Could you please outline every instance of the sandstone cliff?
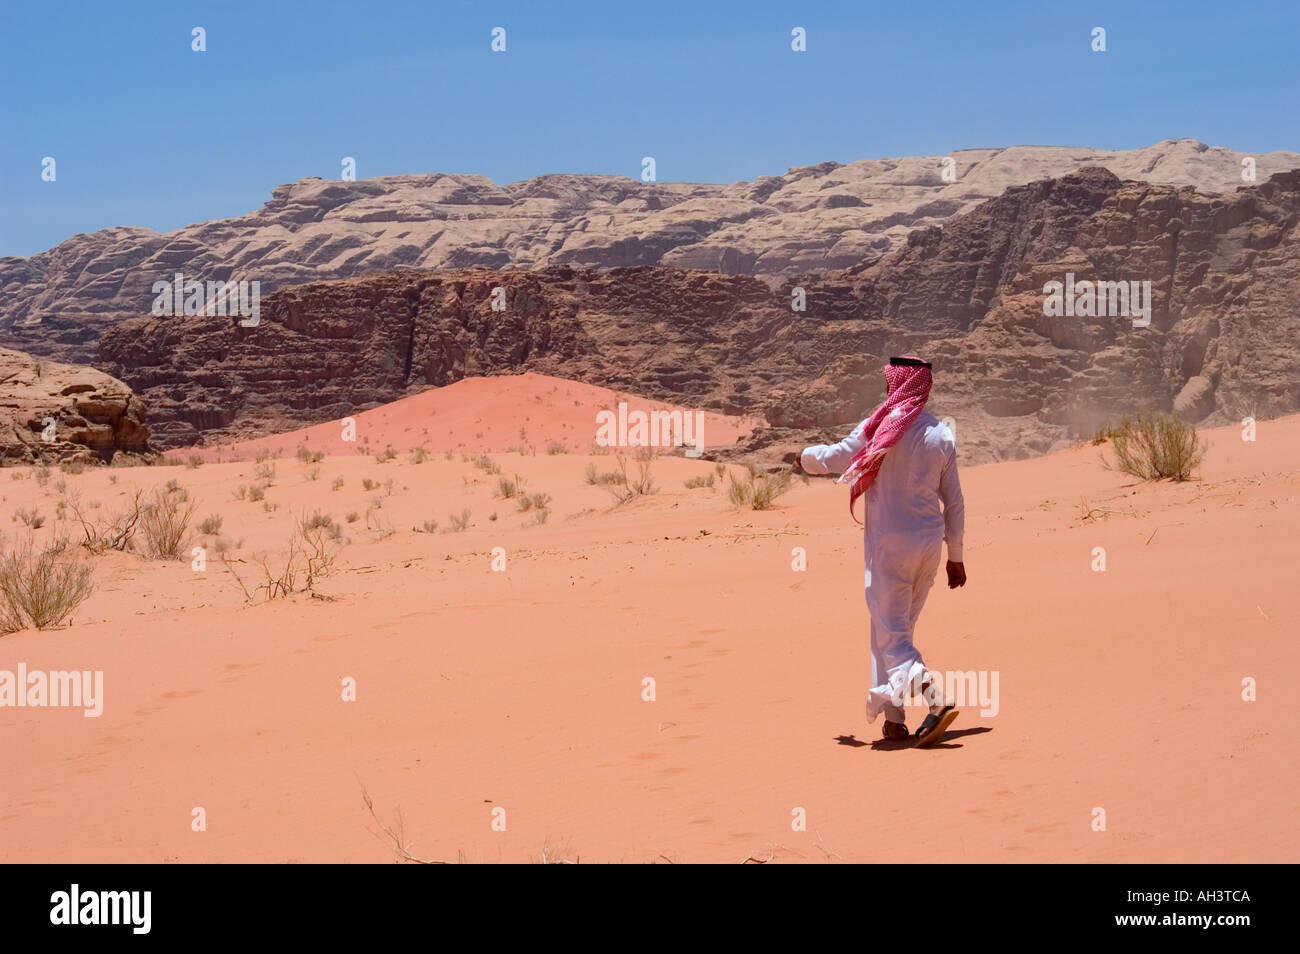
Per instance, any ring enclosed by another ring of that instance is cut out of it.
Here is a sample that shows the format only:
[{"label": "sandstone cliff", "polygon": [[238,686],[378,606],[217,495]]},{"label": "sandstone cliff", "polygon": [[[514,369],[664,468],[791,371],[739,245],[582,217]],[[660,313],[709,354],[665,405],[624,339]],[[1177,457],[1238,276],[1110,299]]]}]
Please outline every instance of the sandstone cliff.
[{"label": "sandstone cliff", "polygon": [[[164,447],[325,420],[466,376],[532,370],[725,412],[763,412],[775,427],[759,439],[774,446],[851,424],[880,395],[879,365],[888,354],[919,350],[936,360],[935,411],[955,419],[966,460],[1019,457],[1043,452],[1091,432],[1103,420],[1146,408],[1177,409],[1191,418],[1219,424],[1249,413],[1262,417],[1300,410],[1299,326],[1292,311],[1300,295],[1300,254],[1294,229],[1300,210],[1300,169],[1225,196],[1120,179],[1100,167],[1016,187],[937,227],[915,230],[898,250],[855,268],[773,281],[751,276],[658,267],[594,269],[565,265],[529,271],[470,268],[430,272],[405,271],[287,288],[265,299],[258,328],[217,317],[136,318],[107,332],[100,344],[103,366],[128,381],[150,404],[156,437]],[[1130,317],[1046,317],[1043,286],[1069,273],[1082,279],[1151,282],[1150,326],[1135,329]],[[506,311],[492,311],[493,288],[504,288]],[[790,310],[796,286],[806,295],[806,312]]]},{"label": "sandstone cliff", "polygon": [[[904,246],[912,230],[939,225],[1018,185],[1099,165],[1124,178],[1160,185],[1191,186],[1204,193],[1232,193],[1242,182],[1242,154],[1190,140],[1174,140],[1127,152],[1040,146],[960,150],[950,155],[821,163],[729,185],[639,181],[619,176],[549,175],[501,186],[477,175],[400,175],[348,182],[310,178],[276,188],[262,209],[236,218],[192,225],[164,235],[142,228],[113,228],[72,238],[55,248],[28,258],[0,258],[0,345],[78,362],[94,363],[98,336],[124,318],[149,312],[153,283],[180,272],[195,280],[257,279],[263,293],[310,281],[358,276],[400,268],[451,269],[474,266],[536,268],[566,263],[600,268],[655,265],[780,277],[856,266]],[[1278,171],[1300,167],[1300,154],[1280,152],[1254,158],[1259,182]],[[952,182],[944,179],[944,159],[951,159]]]},{"label": "sandstone cliff", "polygon": [[144,405],[122,381],[89,367],[67,365],[0,348],[0,460],[29,462],[74,460],[109,461],[118,453],[143,454],[149,451]]}]

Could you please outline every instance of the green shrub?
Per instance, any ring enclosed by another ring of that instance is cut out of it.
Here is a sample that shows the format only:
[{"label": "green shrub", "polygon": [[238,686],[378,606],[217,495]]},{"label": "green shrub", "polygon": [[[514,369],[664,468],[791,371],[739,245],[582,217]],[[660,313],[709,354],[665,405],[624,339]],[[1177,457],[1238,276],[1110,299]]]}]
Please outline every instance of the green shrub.
[{"label": "green shrub", "polygon": [[1109,438],[1115,458],[1113,462],[1106,462],[1106,466],[1145,480],[1172,479],[1178,481],[1190,479],[1203,459],[1206,449],[1194,426],[1174,414],[1160,412],[1143,414],[1109,428]]}]

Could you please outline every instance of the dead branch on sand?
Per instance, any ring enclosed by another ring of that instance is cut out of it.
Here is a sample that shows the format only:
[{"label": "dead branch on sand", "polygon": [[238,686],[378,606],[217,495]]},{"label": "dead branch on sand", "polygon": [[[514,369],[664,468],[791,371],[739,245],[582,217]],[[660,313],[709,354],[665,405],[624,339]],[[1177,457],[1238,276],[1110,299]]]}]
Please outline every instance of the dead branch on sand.
[{"label": "dead branch on sand", "polygon": [[373,802],[364,786],[362,786],[362,797],[369,813],[382,832],[392,843],[398,864],[404,862],[433,865],[451,863],[443,860],[427,860],[419,858],[411,854],[408,848],[404,833],[404,826],[400,810],[397,811],[397,821],[395,826],[387,826],[380,822],[375,811]]}]

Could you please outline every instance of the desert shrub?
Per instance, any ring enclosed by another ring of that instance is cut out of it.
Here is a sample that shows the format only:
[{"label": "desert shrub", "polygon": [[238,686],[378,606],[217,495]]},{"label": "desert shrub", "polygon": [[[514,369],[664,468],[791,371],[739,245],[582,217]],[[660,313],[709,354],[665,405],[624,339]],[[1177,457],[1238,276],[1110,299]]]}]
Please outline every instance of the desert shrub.
[{"label": "desert shrub", "polygon": [[773,507],[776,499],[788,491],[792,481],[792,471],[784,470],[774,474],[760,473],[754,465],[747,463],[745,476],[738,481],[733,473],[729,479],[728,494],[730,502],[737,507],[750,506],[755,510],[767,510]]},{"label": "desert shrub", "polygon": [[398,455],[397,451],[390,445],[385,448],[385,450],[376,456],[376,462],[381,464],[395,459]]},{"label": "desert shrub", "polygon": [[649,495],[657,492],[656,482],[651,472],[652,463],[656,455],[652,448],[640,448],[636,454],[634,471],[629,471],[629,461],[623,453],[615,453],[615,459],[619,470],[601,475],[596,475],[594,466],[589,466],[587,473],[588,482],[594,482],[604,487],[615,499],[618,504],[626,503],[640,495]]},{"label": "desert shrub", "polygon": [[522,493],[525,482],[524,479],[516,475],[513,480],[505,478],[499,478],[498,487],[498,495],[506,499],[510,499]]},{"label": "desert shrub", "polygon": [[363,490],[370,491],[374,489],[378,486],[377,482],[369,478],[364,478],[362,481]]},{"label": "desert shrub", "polygon": [[1109,429],[1109,438],[1115,459],[1106,466],[1145,480],[1171,479],[1180,481],[1189,479],[1204,457],[1206,448],[1193,425],[1173,414],[1161,412],[1144,414],[1132,419],[1127,419]]},{"label": "desert shrub", "polygon": [[337,491],[344,486],[344,478],[341,476],[337,476],[330,486],[333,491]]},{"label": "desert shrub", "polygon": [[414,532],[435,533],[439,526],[437,520],[424,520],[421,528],[414,528]]},{"label": "desert shrub", "polygon": [[276,467],[274,463],[265,459],[255,464],[254,471],[254,476],[268,484],[274,480],[276,473]]},{"label": "desert shrub", "polygon": [[197,503],[188,501],[188,495],[165,489],[155,489],[147,503],[140,508],[138,534],[140,541],[139,550],[146,558],[170,560],[183,558],[190,523]]},{"label": "desert shrub", "polygon": [[346,516],[346,521],[349,523],[355,523],[359,518],[359,514],[355,511],[351,511]]},{"label": "desert shrub", "polygon": [[78,475],[82,473],[87,469],[88,465],[84,460],[77,458],[62,461],[59,466],[62,471],[69,474]]},{"label": "desert shrub", "polygon": [[415,447],[410,453],[410,463],[420,465],[430,458],[429,452],[423,447]]},{"label": "desert shrub", "polygon": [[449,522],[451,525],[450,532],[464,532],[468,527],[471,515],[470,509],[464,509],[457,515],[449,515]]},{"label": "desert shrub", "polygon": [[29,540],[20,547],[0,555],[0,632],[7,633],[27,628],[45,629],[61,624],[93,591],[91,566],[67,552],[66,541],[52,547],[37,549]]},{"label": "desert shrub", "polygon": [[[106,522],[87,519],[81,509],[79,497],[75,494],[68,497],[68,504],[83,529],[84,537],[80,544],[91,553],[96,554],[109,550],[124,551],[132,547],[134,535],[141,515],[142,507],[140,500],[142,491],[137,490],[130,505]],[[98,505],[92,503],[91,510]]]},{"label": "desert shrub", "polygon": [[624,473],[617,471],[611,471],[602,473],[598,472],[595,464],[588,464],[585,473],[586,484],[597,486],[609,486],[624,483]]},{"label": "desert shrub", "polygon": [[689,479],[684,482],[684,486],[688,489],[704,488],[705,487],[712,488],[715,483],[715,478],[712,473],[707,475],[699,475]]},{"label": "desert shrub", "polygon": [[517,502],[518,508],[521,512],[526,512],[532,509],[544,509],[548,507],[551,500],[550,494],[540,493],[536,493],[529,495],[520,494]]},{"label": "desert shrub", "polygon": [[546,450],[548,455],[558,455],[566,453],[567,449],[565,445],[561,442],[556,441],[552,441],[547,444]]},{"label": "desert shrub", "polygon": [[261,593],[269,600],[302,591],[314,591],[315,584],[330,573],[339,551],[337,539],[330,527],[312,518],[302,517],[298,522],[290,538],[283,557],[277,556],[273,561],[268,554],[261,557],[259,564],[263,581],[250,587],[240,575],[233,564],[222,556],[222,561],[251,603]]},{"label": "desert shrub", "polygon": [[304,516],[299,520],[301,530],[304,535],[319,531],[324,533],[329,538],[335,541],[341,540],[342,534],[342,528],[328,515],[315,512],[310,516]]},{"label": "desert shrub", "polygon": [[482,454],[477,457],[472,459],[473,466],[484,471],[489,475],[499,475],[501,472],[499,465],[495,464],[488,455]]},{"label": "desert shrub", "polygon": [[250,486],[247,490],[247,500],[254,502],[258,502],[263,500],[265,496],[265,491],[266,485],[258,483]]},{"label": "desert shrub", "polygon": [[281,504],[268,501],[263,501],[263,510],[267,513],[271,513],[279,510]]},{"label": "desert shrub", "polygon": [[313,451],[304,446],[299,446],[296,451],[297,458],[301,463],[308,464],[318,463],[323,460],[325,455],[323,451]]},{"label": "desert shrub", "polygon": [[198,455],[190,455],[187,460],[186,465],[187,469],[196,469],[203,465],[203,458]]},{"label": "desert shrub", "polygon": [[49,480],[52,472],[48,466],[42,464],[35,469],[33,475],[38,485],[43,489],[47,486]]},{"label": "desert shrub", "polygon": [[15,521],[20,520],[27,526],[32,529],[37,529],[43,526],[45,518],[38,512],[36,508],[21,508],[16,510],[13,518]]},{"label": "desert shrub", "polygon": [[223,522],[223,518],[219,515],[213,515],[203,520],[199,526],[199,532],[203,535],[215,535],[221,529]]}]

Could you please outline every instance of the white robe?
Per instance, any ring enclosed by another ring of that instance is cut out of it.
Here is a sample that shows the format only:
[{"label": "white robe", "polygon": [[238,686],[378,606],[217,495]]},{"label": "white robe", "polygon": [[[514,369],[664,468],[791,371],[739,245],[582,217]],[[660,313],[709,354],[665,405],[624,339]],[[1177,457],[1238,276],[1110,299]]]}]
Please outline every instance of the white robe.
[{"label": "white robe", "polygon": [[[924,411],[885,456],[877,475],[865,494],[865,595],[871,619],[871,687],[868,693],[867,714],[870,721],[883,711],[889,721],[902,722],[906,696],[919,693],[926,668],[913,640],[916,622],[938,570],[943,543],[946,539],[949,560],[961,563],[964,526],[964,504],[957,471],[955,442],[950,429]],[[802,468],[809,474],[841,474],[865,443],[862,436],[865,421],[840,443],[807,447],[801,455]]]}]

